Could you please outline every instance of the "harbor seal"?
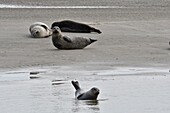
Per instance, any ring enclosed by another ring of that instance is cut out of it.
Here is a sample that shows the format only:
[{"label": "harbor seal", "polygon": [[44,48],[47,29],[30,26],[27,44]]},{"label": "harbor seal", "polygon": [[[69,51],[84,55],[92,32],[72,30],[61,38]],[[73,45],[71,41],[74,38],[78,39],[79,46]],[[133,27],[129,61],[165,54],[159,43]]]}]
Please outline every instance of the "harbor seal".
[{"label": "harbor seal", "polygon": [[103,33],[101,31],[95,28],[90,26],[83,23],[81,23],[69,20],[62,20],[64,21],[54,22],[51,26],[51,28],[55,28],[53,27],[58,26],[61,30],[63,32],[72,32],[83,33],[87,33],[96,32],[100,34],[101,33]]},{"label": "harbor seal", "polygon": [[35,38],[43,38],[48,37],[52,35],[52,31],[51,30],[45,23],[40,22],[36,22],[32,24],[29,29],[30,32],[32,37]]},{"label": "harbor seal", "polygon": [[72,84],[76,90],[75,95],[76,99],[81,100],[97,100],[97,98],[99,94],[99,89],[95,87],[91,88],[88,92],[87,90],[86,92],[81,89],[78,81],[71,81]]},{"label": "harbor seal", "polygon": [[98,40],[84,37],[70,37],[62,35],[61,31],[59,27],[54,27],[52,30],[53,34],[52,32],[52,41],[54,46],[59,49],[82,49],[87,46],[96,41]]}]

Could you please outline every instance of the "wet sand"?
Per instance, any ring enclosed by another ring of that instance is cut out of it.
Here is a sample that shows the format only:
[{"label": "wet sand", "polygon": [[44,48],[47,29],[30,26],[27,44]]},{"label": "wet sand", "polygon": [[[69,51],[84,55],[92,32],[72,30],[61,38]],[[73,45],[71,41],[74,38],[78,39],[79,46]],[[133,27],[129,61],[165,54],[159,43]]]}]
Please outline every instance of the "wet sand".
[{"label": "wet sand", "polygon": [[[170,38],[170,27],[168,23],[170,22],[170,7],[146,7],[144,8],[126,8],[104,9],[21,9],[1,9],[0,12],[0,43],[0,68],[1,72],[0,91],[0,97],[2,101],[0,103],[0,111],[6,113],[12,113],[10,112],[21,113],[25,112],[28,113],[39,112],[43,113],[68,112],[77,112],[81,113],[94,112],[104,113],[103,112],[112,112],[120,113],[124,112],[133,113],[139,112],[162,113],[170,113],[169,104],[170,92],[169,88],[170,82],[169,74],[170,60],[170,48],[169,44]],[[101,29],[102,34],[79,34],[67,33],[67,35],[85,36],[98,39],[99,40],[95,43],[82,50],[57,50],[52,44],[51,38],[35,39],[31,38],[28,29],[33,22],[40,21],[50,25],[55,21],[62,20],[64,19],[70,19],[86,23]],[[70,81],[75,79],[79,80],[81,84],[85,89],[89,89],[92,86],[97,86],[101,91],[98,102],[92,102],[76,101],[74,98],[74,89],[71,85]],[[35,79],[29,79],[29,71],[42,71],[42,73],[38,74],[39,78]],[[52,80],[62,80],[60,85],[52,85]]]},{"label": "wet sand", "polygon": [[[0,68],[9,68],[26,67],[35,66],[66,65],[70,65],[91,62],[99,62],[112,63],[112,65],[141,66],[150,66],[163,65],[168,66],[170,65],[169,60],[169,31],[170,27],[168,26],[170,14],[169,8],[159,8],[161,9],[147,8],[144,9],[140,8],[128,9],[123,9],[70,9],[13,9],[0,9],[1,19],[0,32],[1,36],[0,40],[1,42],[0,53]],[[91,24],[97,28],[101,29],[102,34],[75,34],[71,33],[66,35],[76,35],[85,36],[98,39],[97,42],[82,50],[61,51],[56,49],[52,44],[51,38],[38,39],[34,39],[30,38],[30,34],[28,30],[29,26],[34,22],[39,21],[46,23],[50,26],[55,21],[62,20],[64,19],[70,19]]]}]

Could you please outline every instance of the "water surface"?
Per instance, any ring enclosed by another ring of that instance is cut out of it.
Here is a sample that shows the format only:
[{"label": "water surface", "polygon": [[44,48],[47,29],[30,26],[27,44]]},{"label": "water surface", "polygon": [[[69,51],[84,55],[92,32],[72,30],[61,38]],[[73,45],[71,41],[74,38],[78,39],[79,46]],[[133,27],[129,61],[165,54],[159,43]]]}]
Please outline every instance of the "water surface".
[{"label": "water surface", "polygon": [[[0,78],[0,112],[5,113],[33,113],[37,112],[42,113],[69,113],[96,113],[113,112],[120,113],[124,112],[135,113],[139,112],[160,113],[169,113],[170,111],[169,107],[170,91],[170,86],[169,70],[161,68],[145,68],[123,67],[118,67],[110,68],[107,70],[100,70],[100,68],[95,70],[90,70],[79,67],[69,67],[66,66],[62,67],[53,67],[33,68],[13,70],[5,71],[1,71]],[[71,80],[79,80],[80,84],[83,89],[88,90],[94,86],[100,88],[100,93],[97,101],[79,101],[74,98],[74,89],[71,84]],[[29,78],[32,71],[39,71],[40,73],[30,76],[38,76],[34,79]]]}]

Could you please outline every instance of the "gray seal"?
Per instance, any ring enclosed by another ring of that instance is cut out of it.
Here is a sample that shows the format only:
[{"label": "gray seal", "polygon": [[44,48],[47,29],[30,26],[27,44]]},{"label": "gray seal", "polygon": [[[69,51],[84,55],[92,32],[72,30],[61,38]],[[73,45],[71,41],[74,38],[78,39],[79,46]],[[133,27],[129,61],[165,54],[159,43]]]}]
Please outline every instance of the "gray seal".
[{"label": "gray seal", "polygon": [[97,100],[97,98],[99,94],[99,89],[95,87],[91,88],[88,92],[87,90],[86,92],[81,89],[78,81],[71,81],[72,84],[76,90],[75,95],[76,99],[81,100]]},{"label": "gray seal", "polygon": [[52,41],[54,46],[59,49],[82,49],[87,46],[96,41],[98,40],[84,37],[71,37],[62,35],[61,31],[59,27],[55,27],[51,30],[53,31],[52,36]]},{"label": "gray seal", "polygon": [[48,37],[52,35],[52,31],[51,30],[45,23],[40,22],[36,22],[32,24],[29,29],[30,32],[32,37],[35,38],[44,38]]},{"label": "gray seal", "polygon": [[100,30],[90,26],[86,24],[73,21],[69,20],[62,20],[64,21],[54,22],[51,26],[51,28],[55,28],[53,27],[58,26],[61,30],[63,32],[71,32],[84,33],[88,33],[95,32],[100,34],[101,33],[102,33]]}]

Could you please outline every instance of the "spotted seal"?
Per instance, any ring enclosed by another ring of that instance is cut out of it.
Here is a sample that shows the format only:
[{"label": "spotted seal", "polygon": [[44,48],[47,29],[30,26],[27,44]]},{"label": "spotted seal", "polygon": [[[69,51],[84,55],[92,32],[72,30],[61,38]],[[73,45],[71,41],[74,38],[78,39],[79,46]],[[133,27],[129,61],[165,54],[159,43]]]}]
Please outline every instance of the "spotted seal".
[{"label": "spotted seal", "polygon": [[96,41],[98,40],[84,37],[70,37],[62,35],[61,31],[59,27],[54,27],[52,30],[53,34],[52,32],[52,41],[54,46],[59,49],[82,49],[87,46]]},{"label": "spotted seal", "polygon": [[72,84],[76,90],[75,95],[76,99],[81,100],[97,100],[97,98],[99,94],[99,89],[95,87],[91,88],[88,92],[87,90],[86,92],[81,89],[78,81],[71,81]]},{"label": "spotted seal", "polygon": [[32,24],[29,29],[30,32],[32,37],[35,38],[43,38],[48,37],[52,35],[52,31],[51,30],[45,23],[40,22],[36,22]]},{"label": "spotted seal", "polygon": [[55,28],[53,27],[58,26],[61,30],[63,32],[71,32],[84,33],[88,33],[95,32],[101,34],[99,33],[103,33],[101,31],[97,29],[86,24],[73,21],[69,20],[65,20],[61,21],[52,23],[51,28]]}]

